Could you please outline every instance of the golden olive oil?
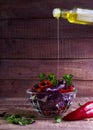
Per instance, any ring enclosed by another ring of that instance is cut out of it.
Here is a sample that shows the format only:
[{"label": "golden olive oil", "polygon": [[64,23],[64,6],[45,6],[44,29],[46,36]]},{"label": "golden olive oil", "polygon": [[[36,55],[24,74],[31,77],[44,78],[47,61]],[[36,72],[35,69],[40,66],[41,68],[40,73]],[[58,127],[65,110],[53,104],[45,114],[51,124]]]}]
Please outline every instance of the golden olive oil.
[{"label": "golden olive oil", "polygon": [[66,19],[71,23],[80,24],[85,24],[83,25],[89,24],[93,24],[93,10],[86,9],[76,8],[75,8],[71,10],[62,10],[58,8],[57,8],[53,10],[53,17],[57,18],[57,19],[61,18]]}]

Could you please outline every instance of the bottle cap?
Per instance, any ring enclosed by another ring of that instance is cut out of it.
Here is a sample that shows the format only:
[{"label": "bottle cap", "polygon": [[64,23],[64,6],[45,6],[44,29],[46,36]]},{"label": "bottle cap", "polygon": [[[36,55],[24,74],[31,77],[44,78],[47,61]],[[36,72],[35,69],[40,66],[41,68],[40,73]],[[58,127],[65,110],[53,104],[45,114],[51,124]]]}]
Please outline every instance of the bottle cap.
[{"label": "bottle cap", "polygon": [[55,8],[53,11],[53,17],[57,18],[58,20],[60,18],[61,14],[61,9],[59,8]]}]

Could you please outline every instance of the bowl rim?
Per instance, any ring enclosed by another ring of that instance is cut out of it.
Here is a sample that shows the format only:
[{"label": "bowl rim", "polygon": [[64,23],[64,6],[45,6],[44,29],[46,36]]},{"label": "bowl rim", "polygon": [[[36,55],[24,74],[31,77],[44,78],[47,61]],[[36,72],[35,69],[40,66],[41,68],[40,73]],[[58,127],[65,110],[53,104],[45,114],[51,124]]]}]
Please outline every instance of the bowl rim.
[{"label": "bowl rim", "polygon": [[[42,92],[38,93],[31,90],[33,89],[27,89],[26,92],[28,94],[42,94],[46,92]],[[75,90],[71,92],[64,92],[60,94],[69,94],[73,93],[76,94],[77,93],[77,89],[75,87]]]}]

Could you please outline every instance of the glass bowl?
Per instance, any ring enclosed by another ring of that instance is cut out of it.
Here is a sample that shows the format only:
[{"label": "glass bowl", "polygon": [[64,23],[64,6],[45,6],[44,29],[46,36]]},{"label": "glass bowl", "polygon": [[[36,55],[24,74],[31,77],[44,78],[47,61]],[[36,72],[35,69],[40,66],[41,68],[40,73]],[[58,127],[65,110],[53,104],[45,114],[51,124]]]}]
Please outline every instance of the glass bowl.
[{"label": "glass bowl", "polygon": [[72,92],[58,93],[60,92],[46,92],[48,93],[44,92],[38,93],[34,92],[30,89],[29,88],[26,92],[29,100],[30,100],[31,105],[38,114],[44,116],[48,116],[48,117],[52,116],[52,117],[57,115],[61,115],[68,110],[68,109],[73,102],[73,101],[76,96],[76,90],[75,90]]}]

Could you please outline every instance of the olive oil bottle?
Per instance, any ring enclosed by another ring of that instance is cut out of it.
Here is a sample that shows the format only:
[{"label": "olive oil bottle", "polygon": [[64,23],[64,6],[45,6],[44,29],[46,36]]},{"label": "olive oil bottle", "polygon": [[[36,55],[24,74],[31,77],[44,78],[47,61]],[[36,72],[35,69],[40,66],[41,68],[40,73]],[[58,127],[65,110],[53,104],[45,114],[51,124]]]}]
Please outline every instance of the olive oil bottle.
[{"label": "olive oil bottle", "polygon": [[71,10],[62,10],[59,8],[55,8],[53,11],[53,17],[55,17],[57,19],[61,18],[69,20],[68,21],[68,22],[76,24],[82,24],[86,25],[89,24],[93,24],[93,10],[88,9],[74,8]]}]

